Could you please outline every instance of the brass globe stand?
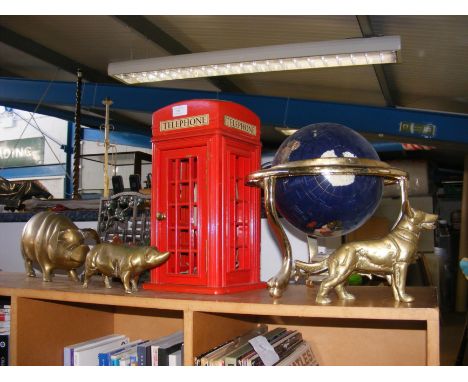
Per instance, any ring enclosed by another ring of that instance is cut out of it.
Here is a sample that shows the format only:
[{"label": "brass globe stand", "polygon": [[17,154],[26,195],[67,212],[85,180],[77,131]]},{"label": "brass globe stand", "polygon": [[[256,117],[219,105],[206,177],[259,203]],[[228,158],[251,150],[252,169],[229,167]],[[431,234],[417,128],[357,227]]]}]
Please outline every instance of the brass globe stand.
[{"label": "brass globe stand", "polygon": [[392,167],[386,163],[377,160],[353,158],[319,158],[290,162],[254,172],[249,175],[247,184],[264,189],[264,204],[268,222],[278,242],[282,256],[282,265],[278,273],[267,282],[270,295],[275,298],[281,297],[288,285],[294,268],[292,256],[291,246],[286,233],[279,219],[275,204],[275,191],[277,178],[283,177],[329,175],[375,176],[384,177],[384,185],[399,183],[401,191],[401,209],[394,227],[398,224],[403,215],[405,209],[408,205],[408,175],[405,171]]}]

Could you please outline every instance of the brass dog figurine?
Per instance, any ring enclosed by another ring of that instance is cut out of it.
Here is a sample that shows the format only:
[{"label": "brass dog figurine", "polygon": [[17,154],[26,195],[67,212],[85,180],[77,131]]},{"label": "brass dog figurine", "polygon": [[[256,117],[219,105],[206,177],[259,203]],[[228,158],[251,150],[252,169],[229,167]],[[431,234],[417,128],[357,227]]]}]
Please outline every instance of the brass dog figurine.
[{"label": "brass dog figurine", "polygon": [[126,294],[138,291],[137,287],[139,275],[145,270],[155,267],[165,262],[169,257],[169,252],[160,252],[154,247],[147,246],[135,247],[108,243],[104,243],[95,246],[88,254],[85,264],[83,287],[87,287],[90,277],[98,272],[102,273],[106,287],[111,288],[110,281],[110,277],[119,277],[123,283]]},{"label": "brass dog figurine", "polygon": [[354,300],[354,296],[345,290],[344,286],[349,276],[354,272],[386,276],[391,284],[394,297],[396,301],[409,302],[414,301],[413,297],[405,293],[405,286],[408,267],[415,259],[421,229],[434,229],[438,216],[413,209],[407,204],[404,214],[393,230],[382,239],[347,243],[343,245],[323,261],[315,263],[307,263],[295,260],[296,267],[308,274],[321,272],[328,268],[329,276],[322,281],[315,301],[320,304],[327,304],[332,301],[326,296],[333,287],[340,299]]},{"label": "brass dog figurine", "polygon": [[20,246],[25,265],[26,272],[29,277],[36,277],[33,267],[33,263],[36,262],[40,265],[43,276],[43,280],[48,282],[52,280],[53,271],[56,269],[62,269],[68,271],[70,277],[74,280],[78,282],[79,280],[76,273],[76,269],[82,266],[89,251],[88,241],[95,243],[101,242],[95,230],[89,229],[79,229],[68,217],[48,211],[44,211],[36,214],[28,221],[23,229]]}]

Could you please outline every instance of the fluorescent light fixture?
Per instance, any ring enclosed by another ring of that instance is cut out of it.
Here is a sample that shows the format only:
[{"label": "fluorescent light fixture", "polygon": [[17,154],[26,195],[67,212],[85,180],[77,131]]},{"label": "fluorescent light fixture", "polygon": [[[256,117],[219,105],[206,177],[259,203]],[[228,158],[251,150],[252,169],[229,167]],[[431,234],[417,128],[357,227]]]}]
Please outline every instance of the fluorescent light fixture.
[{"label": "fluorescent light fixture", "polygon": [[397,53],[401,48],[400,36],[387,36],[381,37],[363,38],[267,46],[179,55],[112,63],[108,64],[108,74],[124,83],[131,84],[206,77],[265,72],[361,65],[370,65],[394,63],[398,60]]}]

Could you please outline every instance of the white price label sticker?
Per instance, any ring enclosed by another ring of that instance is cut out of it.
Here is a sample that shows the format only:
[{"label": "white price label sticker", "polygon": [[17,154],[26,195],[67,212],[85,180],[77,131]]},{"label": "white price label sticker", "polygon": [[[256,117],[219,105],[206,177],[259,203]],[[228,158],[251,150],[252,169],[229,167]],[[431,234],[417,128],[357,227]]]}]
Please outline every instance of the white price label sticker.
[{"label": "white price label sticker", "polygon": [[185,105],[181,105],[175,106],[172,108],[172,113],[173,117],[188,115],[188,107],[185,103]]},{"label": "white price label sticker", "polygon": [[259,336],[252,338],[249,342],[260,357],[265,366],[271,366],[280,360],[280,358],[272,346],[267,340],[264,336]]}]

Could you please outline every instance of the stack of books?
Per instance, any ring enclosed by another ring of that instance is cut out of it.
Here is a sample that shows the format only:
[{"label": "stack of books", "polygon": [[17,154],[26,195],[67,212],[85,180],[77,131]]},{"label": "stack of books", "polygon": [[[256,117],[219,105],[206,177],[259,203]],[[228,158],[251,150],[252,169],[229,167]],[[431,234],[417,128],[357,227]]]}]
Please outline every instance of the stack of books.
[{"label": "stack of books", "polygon": [[312,366],[319,366],[310,346],[307,342],[303,340],[301,333],[296,330],[288,330],[282,326],[269,331],[266,325],[260,325],[255,329],[222,344],[195,358],[195,365],[198,366]]},{"label": "stack of books", "polygon": [[124,335],[115,334],[93,339],[88,341],[76,344],[70,345],[64,348],[64,365],[73,366],[179,366],[183,365],[183,332],[179,331],[168,336],[150,340],[146,340],[138,339],[130,342],[128,337]]},{"label": "stack of books", "polygon": [[9,347],[10,325],[10,321],[11,317],[10,312],[11,308],[9,302],[1,300],[0,303],[0,366],[9,366]]}]

